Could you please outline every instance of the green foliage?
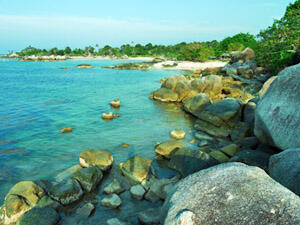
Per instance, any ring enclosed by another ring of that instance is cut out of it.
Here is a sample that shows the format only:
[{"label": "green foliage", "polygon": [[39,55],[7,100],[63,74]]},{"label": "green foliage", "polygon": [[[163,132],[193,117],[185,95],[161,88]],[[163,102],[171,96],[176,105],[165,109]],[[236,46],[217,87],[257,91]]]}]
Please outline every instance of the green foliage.
[{"label": "green foliage", "polygon": [[287,8],[284,16],[279,20],[275,20],[272,26],[268,27],[267,29],[260,32],[258,36],[260,40],[256,52],[258,62],[262,65],[269,68],[274,72],[277,72],[289,65],[290,65],[291,59],[296,50],[300,48],[300,0],[296,0],[294,3],[290,4]]},{"label": "green foliage", "polygon": [[249,47],[253,49],[256,49],[257,43],[255,36],[248,33],[240,33],[231,37],[228,37],[221,41],[218,47],[219,48],[219,52],[221,53],[233,51],[240,51],[244,49],[245,48]]},{"label": "green foliage", "polygon": [[177,58],[182,60],[197,61],[205,61],[209,59],[209,57],[213,56],[214,54],[214,50],[210,47],[207,44],[194,42],[184,46],[180,49],[179,53]]}]

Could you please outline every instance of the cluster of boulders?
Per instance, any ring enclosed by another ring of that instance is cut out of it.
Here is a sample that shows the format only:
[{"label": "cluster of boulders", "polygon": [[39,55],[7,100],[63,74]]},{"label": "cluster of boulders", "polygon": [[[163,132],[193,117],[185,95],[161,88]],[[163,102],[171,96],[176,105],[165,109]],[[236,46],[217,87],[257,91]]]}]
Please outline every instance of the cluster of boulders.
[{"label": "cluster of boulders", "polygon": [[[102,113],[102,116],[101,116],[103,120],[111,120],[115,118],[120,117],[120,115],[119,114],[115,114],[112,112],[108,112],[110,113]],[[110,106],[116,109],[120,108],[121,104],[119,99],[115,99],[114,101],[110,102]]]},{"label": "cluster of boulders", "polygon": [[[297,109],[300,102],[300,64],[287,68],[274,77],[265,74],[265,69],[256,66],[254,59],[254,52],[249,48],[239,54],[235,55],[230,64],[217,70],[205,70],[205,76],[196,74],[188,78],[181,76],[173,76],[166,79],[159,90],[150,95],[153,99],[165,102],[180,102],[186,112],[196,118],[194,126],[194,136],[197,141],[185,142],[185,132],[177,129],[170,132],[171,140],[155,144],[156,158],[150,159],[135,155],[111,168],[114,162],[112,154],[102,150],[93,150],[81,151],[79,160],[80,165],[73,166],[60,174],[52,181],[24,181],[15,185],[6,196],[4,204],[0,209],[0,224],[8,225],[16,223],[20,225],[39,224],[57,225],[67,207],[70,213],[85,218],[89,217],[95,209],[97,202],[84,197],[92,193],[97,194],[100,182],[106,174],[110,182],[103,189],[104,196],[100,202],[103,207],[121,210],[123,205],[130,204],[125,196],[129,196],[134,205],[144,201],[151,205],[145,208],[138,209],[134,214],[106,220],[107,225],[151,224],[184,225],[243,224],[300,224],[300,163],[300,115]],[[111,105],[118,107],[120,102],[114,101]],[[257,90],[255,85],[259,83],[261,89]],[[210,74],[223,71],[222,75]],[[76,224],[76,218],[74,221],[68,224]]]}]

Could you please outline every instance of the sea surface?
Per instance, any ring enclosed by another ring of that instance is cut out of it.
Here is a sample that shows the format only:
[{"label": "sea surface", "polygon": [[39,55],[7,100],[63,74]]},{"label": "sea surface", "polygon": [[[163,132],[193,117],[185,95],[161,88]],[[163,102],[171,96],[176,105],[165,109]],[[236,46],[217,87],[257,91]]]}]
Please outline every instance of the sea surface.
[{"label": "sea surface", "polygon": [[[155,102],[149,99],[149,94],[161,85],[158,81],[162,78],[170,75],[184,73],[179,71],[152,70],[146,71],[125,71],[102,69],[101,66],[118,64],[123,61],[99,60],[72,60],[56,62],[22,62],[12,59],[0,59],[0,204],[2,204],[6,194],[15,183],[24,180],[50,179],[67,168],[79,163],[79,151],[90,149],[103,149],[109,151],[113,154],[116,163],[123,161],[136,154],[153,159],[155,154],[154,143],[170,140],[169,134],[175,127],[185,130],[187,134],[187,141],[192,140],[191,134],[192,120],[182,110],[178,105]],[[117,112],[122,116],[112,121],[102,121],[101,116],[102,112]],[[111,108],[108,103],[117,98],[121,100],[121,108],[117,110]],[[93,65],[95,69],[76,69],[76,64],[87,63]],[[73,132],[62,134],[60,130],[66,127],[74,128]],[[130,148],[121,148],[122,143],[130,144]],[[59,69],[62,67],[70,67],[70,69]]]}]

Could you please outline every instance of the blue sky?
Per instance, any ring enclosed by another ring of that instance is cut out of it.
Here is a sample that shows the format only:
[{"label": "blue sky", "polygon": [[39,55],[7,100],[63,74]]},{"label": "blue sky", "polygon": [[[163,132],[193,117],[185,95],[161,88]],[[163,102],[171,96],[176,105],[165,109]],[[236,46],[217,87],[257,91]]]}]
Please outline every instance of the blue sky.
[{"label": "blue sky", "polygon": [[261,30],[272,24],[273,20],[283,17],[286,6],[293,0],[179,0],[109,0],[92,0],[0,0],[0,53],[5,53],[9,50],[20,50],[29,45],[41,48],[62,47],[69,46],[73,48],[98,44],[102,46],[106,45],[119,46],[124,43],[140,43],[145,44],[151,42],[155,44],[173,44],[183,41],[190,42],[194,41],[219,40],[227,36],[242,32],[256,34]]}]

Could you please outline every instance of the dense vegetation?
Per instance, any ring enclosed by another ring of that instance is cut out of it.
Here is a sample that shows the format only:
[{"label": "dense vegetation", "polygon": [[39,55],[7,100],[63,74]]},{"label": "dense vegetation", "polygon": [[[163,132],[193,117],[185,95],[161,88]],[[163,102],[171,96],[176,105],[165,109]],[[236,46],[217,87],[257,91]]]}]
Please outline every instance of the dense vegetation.
[{"label": "dense vegetation", "polygon": [[199,42],[187,43],[183,42],[175,45],[154,45],[150,43],[145,45],[137,44],[125,44],[120,47],[112,47],[107,45],[100,49],[98,45],[92,46],[88,46],[83,49],[77,48],[72,50],[69,46],[63,49],[53,48],[49,50],[43,49],[38,49],[30,46],[19,52],[20,56],[37,55],[60,55],[81,56],[85,55],[108,56],[122,57],[126,56],[130,57],[143,56],[164,57],[181,60],[200,61],[204,61],[210,59],[219,58],[224,53],[229,53],[233,51],[240,51],[247,47],[254,49],[257,55],[257,59],[260,64],[274,71],[278,71],[289,64],[292,56],[300,46],[300,0],[296,0],[294,3],[289,5],[283,18],[279,20],[275,20],[273,25],[262,31],[256,36],[246,33],[240,33],[231,37],[226,38],[220,42],[215,40],[206,42]]},{"label": "dense vegetation", "polygon": [[260,64],[267,67],[276,72],[277,72],[286,66],[290,64],[292,57],[296,51],[296,50],[300,49],[300,0],[298,0],[291,4],[287,7],[285,14],[280,20],[275,20],[273,25],[262,31],[258,35],[258,43],[256,51],[257,59]]},{"label": "dense vegetation", "polygon": [[119,48],[107,45],[99,49],[97,44],[95,47],[89,46],[84,49],[72,49],[69,47],[62,49],[53,48],[49,50],[43,49],[38,49],[30,46],[26,48],[19,53],[20,56],[37,55],[60,55],[81,56],[85,55],[114,56],[119,57],[126,56],[130,57],[141,56],[155,56],[153,57],[163,56],[168,58],[172,58],[180,60],[203,61],[213,58],[218,58],[221,54],[232,51],[238,51],[243,49],[246,47],[255,47],[256,43],[255,36],[248,34],[241,33],[227,38],[220,42],[216,41],[216,40],[208,42],[199,42],[187,43],[183,42],[175,45],[152,45],[151,43],[144,45],[139,44],[133,45],[127,44],[123,45]]}]

